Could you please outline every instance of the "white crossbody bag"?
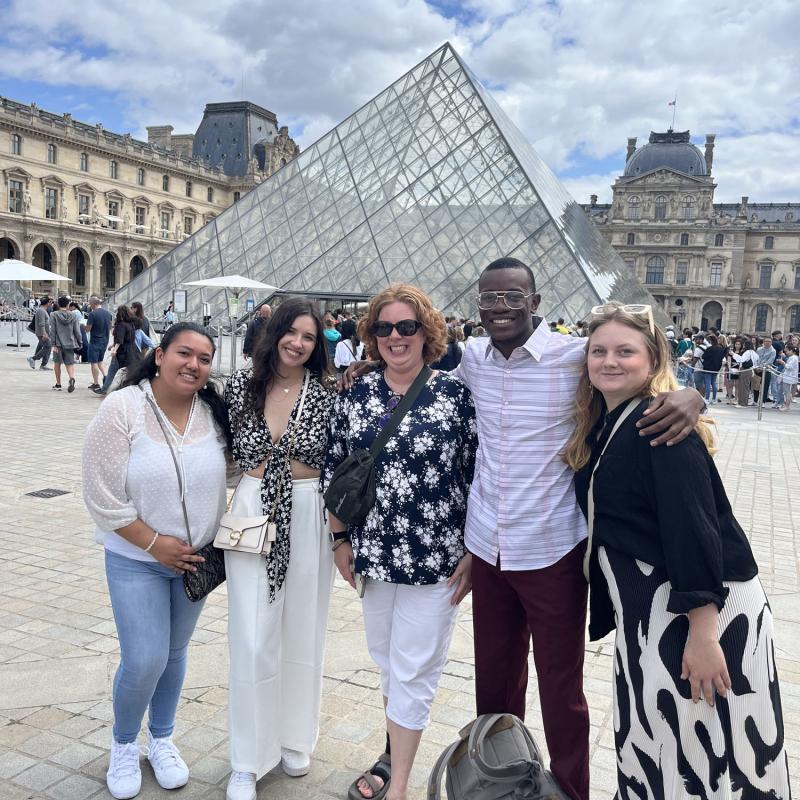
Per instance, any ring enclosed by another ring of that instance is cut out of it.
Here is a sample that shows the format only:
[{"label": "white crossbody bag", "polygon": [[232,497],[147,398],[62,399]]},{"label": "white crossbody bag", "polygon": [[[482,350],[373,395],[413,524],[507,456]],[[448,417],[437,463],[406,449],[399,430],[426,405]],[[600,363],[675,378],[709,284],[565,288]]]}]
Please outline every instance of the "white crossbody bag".
[{"label": "white crossbody bag", "polygon": [[[265,516],[243,517],[229,513],[233,499],[232,497],[225,514],[221,517],[218,530],[214,540],[214,546],[221,549],[258,555],[268,555],[277,536],[276,518],[278,505],[282,490],[286,470],[282,470],[276,492],[276,499],[271,513]],[[301,420],[311,373],[306,369],[300,402],[296,416],[288,422],[292,427],[286,460],[290,460],[296,436],[296,432]]]},{"label": "white crossbody bag", "polygon": [[640,396],[629,401],[628,405],[617,420],[593,468],[590,480],[587,498],[587,517],[588,539],[583,561],[583,570],[586,581],[589,582],[589,568],[592,549],[594,518],[594,506],[593,489],[594,475],[611,440],[624,421],[638,406],[642,399]]}]

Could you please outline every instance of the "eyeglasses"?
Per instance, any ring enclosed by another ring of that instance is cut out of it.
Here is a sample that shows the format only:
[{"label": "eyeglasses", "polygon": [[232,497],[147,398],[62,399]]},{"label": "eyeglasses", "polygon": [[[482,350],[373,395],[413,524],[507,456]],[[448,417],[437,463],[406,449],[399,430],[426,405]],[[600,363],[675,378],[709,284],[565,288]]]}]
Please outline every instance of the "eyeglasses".
[{"label": "eyeglasses", "polygon": [[517,290],[513,290],[502,292],[480,292],[476,299],[477,305],[480,310],[490,310],[496,305],[499,299],[502,299],[507,308],[513,310],[519,310],[523,308],[526,299],[532,296],[534,292],[527,294]]},{"label": "eyeglasses", "polygon": [[387,402],[385,412],[379,417],[379,425],[382,430],[389,421],[393,413],[399,404],[402,398],[402,395],[393,394]]},{"label": "eyeglasses", "polygon": [[396,329],[399,335],[405,337],[413,336],[422,327],[422,323],[417,320],[407,319],[393,323],[386,321],[377,321],[372,324],[371,331],[376,337],[385,338],[391,335],[392,331]]},{"label": "eyeglasses", "polygon": [[598,316],[611,313],[616,310],[620,310],[629,314],[646,316],[648,323],[651,335],[655,337],[655,328],[651,305],[647,304],[631,304],[618,306],[606,304],[596,306],[591,309],[592,316]]}]

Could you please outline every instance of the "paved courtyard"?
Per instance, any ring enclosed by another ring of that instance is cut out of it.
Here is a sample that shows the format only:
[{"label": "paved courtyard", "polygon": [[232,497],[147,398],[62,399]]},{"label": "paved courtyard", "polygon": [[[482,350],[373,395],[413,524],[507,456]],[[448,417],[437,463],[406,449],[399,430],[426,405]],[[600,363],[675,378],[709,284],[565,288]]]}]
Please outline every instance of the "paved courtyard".
[{"label": "paved courtyard", "polygon": [[[101,400],[85,389],[90,381],[88,366],[77,366],[77,392],[51,392],[52,374],[29,370],[23,354],[5,345],[12,336],[8,325],[0,329],[0,634],[0,799],[50,798],[57,800],[107,797],[104,780],[112,714],[109,690],[117,661],[118,645],[104,579],[101,548],[93,541],[93,528],[81,501],[80,456],[84,430]],[[776,618],[777,653],[782,685],[786,739],[792,776],[800,775],[800,595],[797,538],[800,534],[800,505],[795,492],[800,474],[800,404],[788,415],[766,410],[760,424],[753,410],[716,406],[720,443],[717,460],[738,518],[748,532]],[[366,651],[359,602],[350,588],[337,579],[329,619],[320,740],[307,778],[290,779],[278,769],[258,783],[259,800],[286,798],[343,798],[354,775],[371,764],[384,745],[383,717],[378,675]],[[223,798],[229,770],[226,727],[226,597],[224,589],[214,593],[207,604],[192,643],[175,739],[192,771],[189,784],[174,795],[181,798]],[[473,671],[470,599],[465,600],[428,729],[424,735],[413,777],[413,798],[423,798],[426,776],[438,754],[473,716]],[[613,796],[614,766],[610,640],[587,646],[585,689],[591,709],[592,798]],[[527,722],[544,745],[535,681],[531,681]],[[144,762],[142,799],[166,796]],[[42,499],[28,493],[46,489],[60,490],[60,496]]]}]

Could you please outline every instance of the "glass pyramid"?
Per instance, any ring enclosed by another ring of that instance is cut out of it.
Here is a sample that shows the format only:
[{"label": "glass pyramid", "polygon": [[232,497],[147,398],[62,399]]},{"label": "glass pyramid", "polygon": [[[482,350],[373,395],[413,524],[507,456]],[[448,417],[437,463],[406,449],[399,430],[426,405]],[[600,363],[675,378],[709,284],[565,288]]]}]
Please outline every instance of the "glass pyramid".
[{"label": "glass pyramid", "polygon": [[[541,311],[551,319],[561,316],[571,322],[585,317],[592,306],[612,297],[629,302],[653,301],[519,131],[448,42],[264,182],[113,295],[114,304],[139,300],[158,318],[176,289],[188,281],[239,273],[286,290],[373,294],[391,282],[402,281],[420,285],[444,313],[476,316],[475,297],[480,271],[492,260],[510,254],[532,267],[542,299]],[[225,315],[225,290],[204,290],[203,300],[212,304],[212,316]],[[188,318],[200,319],[200,289],[188,286]]]}]

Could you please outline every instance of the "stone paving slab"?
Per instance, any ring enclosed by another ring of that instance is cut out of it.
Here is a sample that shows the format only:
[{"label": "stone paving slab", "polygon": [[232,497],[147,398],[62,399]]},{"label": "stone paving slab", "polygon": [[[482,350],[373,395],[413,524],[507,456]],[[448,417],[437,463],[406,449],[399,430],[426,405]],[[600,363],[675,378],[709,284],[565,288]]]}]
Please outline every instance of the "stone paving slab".
[{"label": "stone paving slab", "polygon": [[[104,783],[112,717],[110,686],[117,663],[118,646],[103,573],[102,549],[93,542],[92,526],[81,501],[80,458],[83,432],[101,400],[85,389],[90,381],[88,366],[77,365],[76,393],[51,392],[52,372],[30,371],[24,359],[31,351],[9,349],[10,327],[0,325],[0,442],[0,562],[0,800],[67,800],[108,796]],[[763,422],[757,422],[755,410],[721,405],[715,406],[720,449],[716,459],[738,517],[751,539],[776,620],[776,646],[782,686],[786,738],[792,776],[800,775],[800,597],[797,533],[800,529],[800,504],[788,500],[800,474],[800,404],[788,415],[765,410]],[[378,673],[367,653],[358,598],[337,578],[332,597],[325,664],[320,739],[308,777],[291,780],[278,769],[258,782],[258,800],[343,798],[354,775],[370,764],[383,746],[383,722]],[[209,598],[191,644],[188,673],[181,700],[175,738],[193,774],[189,784],[175,795],[183,800],[223,798],[228,776],[226,598],[224,587]],[[462,606],[448,660],[412,777],[412,798],[423,798],[426,776],[439,753],[475,714],[470,598]],[[591,714],[592,799],[613,797],[614,779],[611,638],[587,645],[585,675]],[[541,746],[545,748],[532,661],[526,718]],[[142,799],[165,798],[144,761]],[[61,489],[65,494],[51,499],[32,498],[26,493],[48,488]]]}]

